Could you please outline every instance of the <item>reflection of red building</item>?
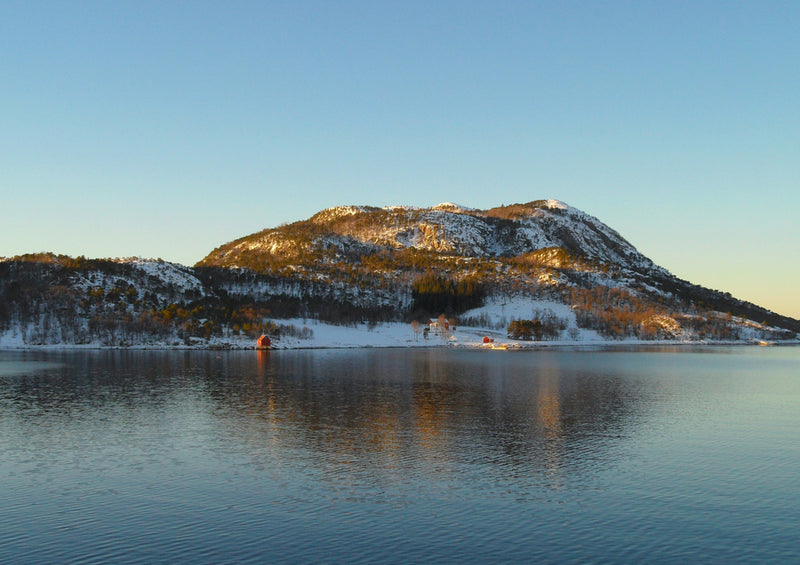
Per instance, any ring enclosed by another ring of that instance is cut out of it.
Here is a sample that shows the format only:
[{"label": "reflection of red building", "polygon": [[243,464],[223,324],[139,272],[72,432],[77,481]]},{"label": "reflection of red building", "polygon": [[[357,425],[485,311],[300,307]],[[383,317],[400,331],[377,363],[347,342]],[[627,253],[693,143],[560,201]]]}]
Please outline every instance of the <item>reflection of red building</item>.
[{"label": "reflection of red building", "polygon": [[258,377],[259,381],[262,382],[267,368],[269,366],[270,356],[270,351],[267,349],[258,349],[256,352],[257,357]]},{"label": "reflection of red building", "polygon": [[267,349],[271,347],[271,341],[269,337],[265,335],[263,335],[257,339],[257,348],[260,349]]}]

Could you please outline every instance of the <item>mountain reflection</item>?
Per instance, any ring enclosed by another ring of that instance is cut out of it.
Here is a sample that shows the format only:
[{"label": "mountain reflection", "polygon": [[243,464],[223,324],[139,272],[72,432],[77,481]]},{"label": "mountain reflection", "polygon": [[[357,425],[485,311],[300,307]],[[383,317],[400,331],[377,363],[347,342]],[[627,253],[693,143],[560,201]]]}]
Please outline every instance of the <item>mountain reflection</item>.
[{"label": "mountain reflection", "polygon": [[417,476],[447,484],[450,476],[471,477],[476,488],[501,489],[509,483],[558,488],[566,481],[587,481],[597,469],[616,463],[615,453],[632,434],[653,390],[594,366],[598,356],[564,351],[507,352],[397,349],[392,350],[241,352],[90,352],[49,355],[47,361],[63,364],[62,369],[0,378],[0,425],[33,425],[35,429],[77,434],[91,421],[93,433],[113,433],[121,437],[142,426],[180,450],[173,427],[197,434],[189,443],[204,456],[234,458],[257,468],[287,469],[308,474],[311,480],[345,489],[361,483],[385,490]]},{"label": "mountain reflection", "polygon": [[[611,461],[599,454],[618,445],[636,419],[637,399],[618,377],[588,372],[572,361],[567,368],[560,365],[569,353],[513,353],[391,350],[387,351],[287,352],[254,354],[252,359],[233,357],[226,373],[245,377],[215,380],[209,393],[221,409],[214,414],[254,458],[301,451],[306,465],[350,471],[390,472],[397,466],[425,465],[427,473],[446,474],[455,467],[474,466],[475,472],[509,480],[536,473],[538,481],[557,487],[567,474],[578,479],[600,461]],[[586,458],[587,449],[597,456]]]}]

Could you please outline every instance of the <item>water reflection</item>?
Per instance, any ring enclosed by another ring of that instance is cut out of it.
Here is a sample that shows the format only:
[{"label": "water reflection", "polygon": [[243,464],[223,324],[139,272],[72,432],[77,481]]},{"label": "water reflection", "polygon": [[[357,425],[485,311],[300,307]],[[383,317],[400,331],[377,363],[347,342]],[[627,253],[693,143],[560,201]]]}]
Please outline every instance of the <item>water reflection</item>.
[{"label": "water reflection", "polygon": [[323,480],[348,478],[372,485],[407,481],[422,475],[445,484],[466,473],[476,488],[499,489],[524,477],[537,487],[560,488],[565,481],[587,481],[600,467],[615,463],[608,450],[619,449],[647,398],[621,379],[582,367],[573,354],[542,352],[504,355],[501,359],[485,352],[415,351],[359,351],[315,352],[99,352],[56,356],[52,361],[64,364],[61,371],[39,372],[0,381],[0,400],[7,418],[18,418],[54,428],[77,426],[76,422],[106,420],[109,429],[175,420],[183,414],[214,429],[218,457],[242,457],[258,467],[296,468]]},{"label": "water reflection", "polygon": [[796,552],[797,497],[794,477],[800,455],[795,436],[800,393],[798,351],[729,350],[669,352],[658,348],[634,352],[543,351],[519,353],[455,351],[140,352],[126,351],[0,354],[0,471],[5,487],[0,493],[0,562],[47,562],[262,561],[517,561],[604,562],[731,561],[746,554],[754,561],[784,562]]},{"label": "water reflection", "polygon": [[603,454],[618,445],[636,419],[638,397],[619,378],[585,374],[574,366],[561,367],[561,356],[549,354],[521,355],[509,362],[478,352],[404,351],[270,354],[263,352],[252,357],[227,356],[224,374],[242,377],[208,379],[206,392],[215,405],[214,417],[253,458],[295,457],[299,449],[305,465],[392,475],[401,466],[409,473],[424,472],[446,481],[449,473],[475,472],[475,481],[498,486],[525,476],[558,489],[568,474],[572,481],[586,480],[586,474],[615,461]]}]

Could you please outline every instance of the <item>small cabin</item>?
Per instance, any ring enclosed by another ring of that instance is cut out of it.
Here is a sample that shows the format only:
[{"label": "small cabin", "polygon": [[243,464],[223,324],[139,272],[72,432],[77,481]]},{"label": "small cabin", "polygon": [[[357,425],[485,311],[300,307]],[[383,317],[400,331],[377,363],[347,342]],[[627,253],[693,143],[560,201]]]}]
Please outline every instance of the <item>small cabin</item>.
[{"label": "small cabin", "polygon": [[[437,333],[443,330],[447,331],[451,329],[451,325],[449,321],[445,320],[440,324],[439,320],[429,320],[428,324],[427,324],[429,328],[437,332]],[[455,327],[452,328],[455,329]]]},{"label": "small cabin", "polygon": [[269,337],[265,335],[263,335],[258,338],[257,343],[257,349],[267,349],[271,348],[271,341]]},{"label": "small cabin", "polygon": [[483,339],[483,343],[486,344],[493,343],[494,341],[493,339],[487,336],[486,335]]}]

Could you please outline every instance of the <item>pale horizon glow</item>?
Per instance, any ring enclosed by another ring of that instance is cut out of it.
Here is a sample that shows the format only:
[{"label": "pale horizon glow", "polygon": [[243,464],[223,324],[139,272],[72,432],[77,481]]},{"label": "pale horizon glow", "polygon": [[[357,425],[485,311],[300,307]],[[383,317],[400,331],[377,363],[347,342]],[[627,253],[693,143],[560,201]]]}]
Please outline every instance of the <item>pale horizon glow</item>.
[{"label": "pale horizon glow", "polygon": [[219,245],[262,229],[307,218],[334,205],[406,205],[427,207],[448,201],[478,209],[553,197],[599,218],[658,264],[680,277],[800,319],[800,226],[800,37],[800,4],[780,2],[407,2],[105,2],[57,3],[14,0],[0,4],[0,100],[4,112],[0,132],[0,257],[46,251],[76,256],[161,258],[191,266]]}]

